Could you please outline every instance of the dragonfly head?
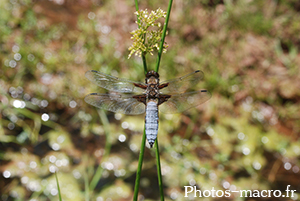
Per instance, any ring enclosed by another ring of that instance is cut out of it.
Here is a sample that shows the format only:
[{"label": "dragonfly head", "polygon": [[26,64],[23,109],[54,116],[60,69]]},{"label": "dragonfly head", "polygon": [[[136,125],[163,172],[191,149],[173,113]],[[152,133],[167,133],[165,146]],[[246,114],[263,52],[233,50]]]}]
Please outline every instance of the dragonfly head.
[{"label": "dragonfly head", "polygon": [[149,71],[146,75],[146,79],[145,80],[147,84],[158,84],[159,80],[159,74],[156,72],[152,70],[153,71]]}]

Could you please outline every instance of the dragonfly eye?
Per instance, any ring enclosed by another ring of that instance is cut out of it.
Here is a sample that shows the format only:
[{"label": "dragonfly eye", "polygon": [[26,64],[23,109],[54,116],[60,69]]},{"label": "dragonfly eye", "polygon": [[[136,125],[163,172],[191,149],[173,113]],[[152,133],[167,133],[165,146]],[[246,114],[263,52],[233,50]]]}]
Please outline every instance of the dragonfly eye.
[{"label": "dragonfly eye", "polygon": [[146,77],[146,78],[150,78],[152,76],[156,77],[154,78],[159,78],[159,74],[156,72],[152,70],[152,71],[147,72]]}]

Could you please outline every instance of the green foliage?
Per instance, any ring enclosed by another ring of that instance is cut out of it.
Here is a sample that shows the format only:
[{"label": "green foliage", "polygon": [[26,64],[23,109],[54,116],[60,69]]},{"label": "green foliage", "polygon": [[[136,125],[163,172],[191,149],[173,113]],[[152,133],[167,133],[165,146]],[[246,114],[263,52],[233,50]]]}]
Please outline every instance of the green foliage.
[{"label": "green foliage", "polygon": [[269,12],[274,12],[270,9],[274,8],[272,6],[272,4],[269,8],[260,1],[254,2],[239,1],[235,4],[232,4],[228,3],[227,6],[227,11],[226,22],[230,22],[229,23],[230,26],[244,32],[253,32],[259,34],[266,34],[266,35],[270,34],[270,33],[272,26],[273,21],[269,18],[272,16],[266,16],[266,15],[263,10],[262,10],[265,5],[265,9],[269,9],[268,13]]},{"label": "green foliage", "polygon": [[[150,53],[152,56],[154,50],[159,50],[159,45],[161,40],[162,34],[161,23],[157,21],[161,18],[165,18],[166,16],[166,12],[160,9],[160,8],[155,11],[151,11],[149,15],[149,13],[147,9],[145,10],[141,10],[134,13],[136,14],[138,19],[137,23],[138,25],[138,29],[131,32],[132,37],[130,38],[133,40],[133,44],[129,47],[130,53],[128,57],[129,58],[135,53],[136,56],[140,56],[140,58],[142,54],[145,54]],[[169,46],[165,43],[163,47],[163,52],[166,52],[166,48]]]}]

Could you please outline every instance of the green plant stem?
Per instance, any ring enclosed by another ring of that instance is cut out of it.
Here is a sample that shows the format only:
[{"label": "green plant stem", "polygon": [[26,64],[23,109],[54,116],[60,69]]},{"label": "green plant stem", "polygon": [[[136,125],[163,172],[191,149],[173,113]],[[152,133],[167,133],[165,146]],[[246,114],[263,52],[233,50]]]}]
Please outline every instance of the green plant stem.
[{"label": "green plant stem", "polygon": [[141,148],[139,158],[138,166],[136,176],[135,186],[134,191],[134,195],[133,200],[136,201],[138,200],[138,195],[140,179],[142,167],[144,154],[146,138],[145,128],[144,131],[141,144]]},{"label": "green plant stem", "polygon": [[[89,185],[88,172],[87,174],[86,169],[84,173],[84,177],[85,191],[85,201],[89,201],[90,200],[89,189]],[[86,156],[84,160],[87,160],[87,158]]]},{"label": "green plant stem", "polygon": [[[111,146],[111,142],[109,139],[110,131],[109,126],[109,122],[105,113],[103,110],[97,110],[103,125],[105,133],[106,139],[106,141],[104,153],[102,160],[103,159],[105,160],[108,156],[110,152]],[[103,171],[103,169],[100,164],[98,166],[95,174],[91,181],[91,182],[89,186],[89,190],[92,191],[94,190],[97,184],[101,178]]]},{"label": "green plant stem", "polygon": [[160,193],[161,201],[164,201],[164,195],[163,188],[162,177],[161,172],[160,157],[159,152],[158,139],[156,139],[155,144],[156,152],[155,150],[156,156],[157,168],[158,180]]},{"label": "green plant stem", "polygon": [[162,37],[158,53],[157,61],[155,71],[158,72],[160,63],[161,57],[163,51],[163,47],[165,39],[168,23],[171,10],[173,0],[169,0],[168,10],[167,13],[165,21],[163,30]]},{"label": "green plant stem", "polygon": [[[138,4],[138,0],[135,0],[135,3],[136,11],[140,10],[139,9]],[[137,20],[139,23],[137,24],[140,24],[140,21],[138,16]]]},{"label": "green plant stem", "polygon": [[55,175],[57,186],[59,198],[59,201],[62,201],[61,193],[58,180],[57,174],[55,171]]},{"label": "green plant stem", "polygon": [[[144,154],[146,138],[145,129],[144,130],[144,131],[141,144],[141,148],[139,158],[138,166],[136,176],[135,186],[134,191],[134,195],[133,200],[136,201],[137,201],[138,197],[139,187],[140,179],[142,168]],[[147,69],[146,58],[145,53],[142,53],[142,57],[143,63],[144,71],[145,75],[147,73]],[[138,0],[135,0],[135,4],[136,10],[137,12],[139,9],[138,4]],[[137,20],[139,23],[137,24],[140,24],[139,16],[137,16]]]},{"label": "green plant stem", "polygon": [[146,75],[148,71],[147,70],[146,57],[146,56],[143,52],[142,54],[142,58],[144,70],[144,72]]},{"label": "green plant stem", "polygon": [[[169,0],[168,10],[167,13],[164,25],[161,42],[160,45],[158,53],[157,61],[155,71],[158,72],[160,63],[161,57],[163,51],[163,47],[165,39],[168,23],[171,10],[173,0]],[[156,147],[155,154],[156,152],[157,170],[158,178],[160,193],[161,201],[164,201],[163,185],[162,180],[161,169],[159,153],[158,140],[159,139],[156,139],[155,146]]]}]

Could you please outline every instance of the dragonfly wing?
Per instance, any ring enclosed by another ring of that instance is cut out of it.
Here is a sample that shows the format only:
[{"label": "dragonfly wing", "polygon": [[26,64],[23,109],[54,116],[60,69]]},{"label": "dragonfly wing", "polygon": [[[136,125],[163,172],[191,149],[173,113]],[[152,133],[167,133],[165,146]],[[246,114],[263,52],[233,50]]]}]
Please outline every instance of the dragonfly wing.
[{"label": "dragonfly wing", "polygon": [[133,93],[131,92],[139,93],[143,93],[144,91],[145,90],[138,87],[137,88],[134,84],[142,85],[146,85],[144,83],[131,81],[130,80],[122,79],[93,70],[89,70],[91,71],[87,71],[85,75],[90,81],[96,84],[101,87],[111,91],[123,93]]},{"label": "dragonfly wing", "polygon": [[128,94],[109,94],[91,93],[84,98],[85,102],[101,109],[107,110],[113,112],[131,115],[136,115],[141,114],[145,112],[145,105],[141,102],[138,101],[130,95]]},{"label": "dragonfly wing", "polygon": [[206,90],[199,90],[201,91],[196,91],[179,94],[171,95],[171,96],[167,101],[163,103],[159,106],[159,110],[164,113],[179,113],[189,109],[193,107],[195,107],[205,102],[211,98],[211,94]]},{"label": "dragonfly wing", "polygon": [[198,70],[186,75],[178,78],[165,81],[159,84],[162,85],[168,83],[169,83],[168,86],[160,90],[160,92],[165,94],[174,93],[182,93],[186,91],[188,89],[196,85],[199,81],[203,79],[204,75],[204,74],[202,71]]}]

